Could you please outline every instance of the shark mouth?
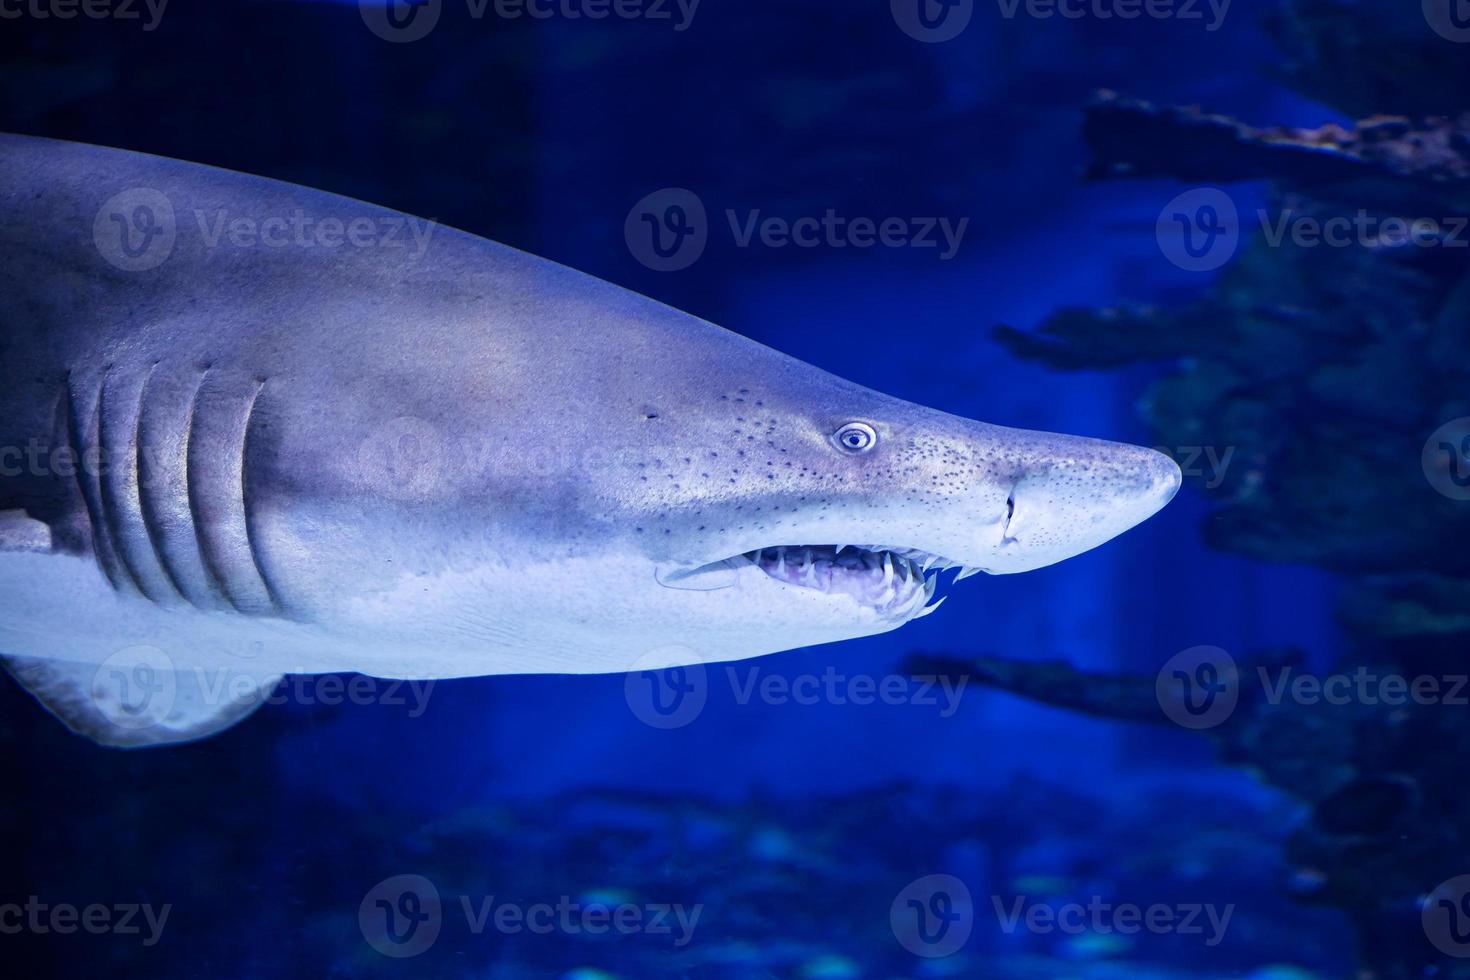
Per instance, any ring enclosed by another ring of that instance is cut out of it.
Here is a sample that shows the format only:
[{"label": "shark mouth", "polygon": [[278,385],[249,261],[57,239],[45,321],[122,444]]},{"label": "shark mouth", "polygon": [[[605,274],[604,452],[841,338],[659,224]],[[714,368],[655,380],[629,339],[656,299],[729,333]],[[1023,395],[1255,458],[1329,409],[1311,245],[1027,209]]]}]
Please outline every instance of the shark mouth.
[{"label": "shark mouth", "polygon": [[880,546],[812,545],[773,547],[747,552],[731,560],[732,565],[748,561],[779,582],[830,594],[846,594],[884,617],[918,618],[933,612],[945,600],[929,603],[935,596],[940,571],[954,567],[962,568],[955,581],[982,570],[965,568],[940,556],[914,549]]}]

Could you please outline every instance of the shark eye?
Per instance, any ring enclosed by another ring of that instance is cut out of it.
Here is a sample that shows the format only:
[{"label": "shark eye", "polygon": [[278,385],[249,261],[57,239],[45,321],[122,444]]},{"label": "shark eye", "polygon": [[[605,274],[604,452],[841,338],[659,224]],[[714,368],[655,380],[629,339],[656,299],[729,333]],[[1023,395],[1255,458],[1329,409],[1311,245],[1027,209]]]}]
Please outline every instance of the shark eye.
[{"label": "shark eye", "polygon": [[849,422],[838,429],[832,437],[835,444],[845,452],[856,454],[867,452],[875,446],[878,438],[876,431],[871,426],[861,422]]}]

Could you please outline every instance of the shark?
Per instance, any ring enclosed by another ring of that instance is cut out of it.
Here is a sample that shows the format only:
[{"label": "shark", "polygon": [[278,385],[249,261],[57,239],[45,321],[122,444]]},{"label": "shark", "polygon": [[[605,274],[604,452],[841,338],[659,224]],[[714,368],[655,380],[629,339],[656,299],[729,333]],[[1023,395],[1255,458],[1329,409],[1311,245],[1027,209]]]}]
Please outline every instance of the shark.
[{"label": "shark", "polygon": [[103,745],[131,748],[188,742],[223,730],[252,713],[286,674],[355,673],[407,681],[527,673],[616,673],[731,661],[890,631],[937,609],[939,578],[1032,571],[1096,547],[1153,515],[1176,493],[1181,471],[1167,455],[1138,446],[976,422],[884,395],[640,295],[509,247],[361,201],[277,181],[131,151],[7,134],[0,137],[0,652],[8,673],[69,728]]}]

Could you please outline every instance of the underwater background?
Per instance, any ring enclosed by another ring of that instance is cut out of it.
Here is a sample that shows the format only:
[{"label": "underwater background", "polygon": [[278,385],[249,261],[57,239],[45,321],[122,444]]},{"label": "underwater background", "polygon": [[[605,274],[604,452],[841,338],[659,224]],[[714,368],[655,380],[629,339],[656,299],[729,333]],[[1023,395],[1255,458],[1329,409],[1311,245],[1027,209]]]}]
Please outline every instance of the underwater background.
[{"label": "underwater background", "polygon": [[[70,735],[7,678],[0,679],[0,905],[145,906],[168,917],[131,929],[0,928],[3,976],[643,978],[647,977],[1390,978],[1470,976],[1470,689],[1470,475],[1470,11],[1462,0],[1214,0],[427,0],[417,3],[0,0],[0,130],[117,146],[279,178],[372,201],[519,247],[663,301],[867,386],[974,419],[1148,444],[1174,455],[1186,477],[1175,503],[1119,540],[1050,569],[961,583],[940,612],[890,634],[667,677],[494,677],[421,687],[297,685],[229,733],[178,749],[117,753]],[[903,245],[829,235],[802,244],[741,229],[826,215],[904,228]],[[676,204],[687,221],[671,249],[638,233]]]}]

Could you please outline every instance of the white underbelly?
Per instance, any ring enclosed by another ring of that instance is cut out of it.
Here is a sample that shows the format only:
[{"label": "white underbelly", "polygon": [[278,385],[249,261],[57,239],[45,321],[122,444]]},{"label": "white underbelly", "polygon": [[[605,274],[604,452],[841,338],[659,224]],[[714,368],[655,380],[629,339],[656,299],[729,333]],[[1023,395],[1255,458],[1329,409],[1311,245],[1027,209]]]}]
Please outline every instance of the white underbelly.
[{"label": "white underbelly", "polygon": [[[390,678],[427,679],[526,673],[613,673],[676,665],[736,660],[832,639],[831,633],[807,635],[795,628],[775,634],[761,629],[762,616],[742,608],[731,592],[692,593],[631,582],[626,564],[615,559],[578,561],[513,568],[487,566],[461,572],[406,578],[393,589],[360,596],[346,595],[314,621],[306,622],[157,603],[115,591],[92,559],[67,555],[0,552],[0,654],[46,658],[87,664],[101,663],[123,651],[142,646],[159,650],[180,668],[247,667],[253,672],[296,674],[355,672]],[[855,625],[850,635],[863,635],[892,627],[876,623]],[[813,603],[828,599],[813,593]]]},{"label": "white underbelly", "polygon": [[264,671],[314,673],[357,670],[352,657],[328,632],[311,625],[224,612],[203,611],[187,606],[163,606],[115,591],[92,559],[60,554],[0,553],[0,596],[4,596],[0,628],[0,653],[87,663],[100,663],[131,647],[156,647],[181,667],[205,667],[247,664]]}]

